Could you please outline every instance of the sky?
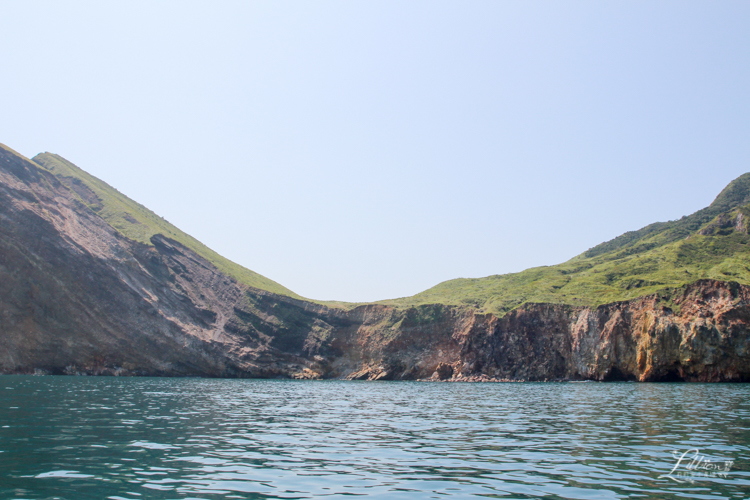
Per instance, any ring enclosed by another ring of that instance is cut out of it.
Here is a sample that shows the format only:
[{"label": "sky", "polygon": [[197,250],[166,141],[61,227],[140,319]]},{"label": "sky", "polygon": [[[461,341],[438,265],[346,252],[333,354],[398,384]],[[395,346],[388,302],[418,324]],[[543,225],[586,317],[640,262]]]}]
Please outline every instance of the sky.
[{"label": "sky", "polygon": [[563,262],[600,243],[653,222],[676,219],[709,205],[723,187],[750,167],[750,2],[744,1],[329,1],[0,1],[0,142],[29,157],[44,151],[57,153],[102,179],[230,259],[272,279],[304,296],[322,300],[371,301],[412,295],[448,279],[508,273]]}]

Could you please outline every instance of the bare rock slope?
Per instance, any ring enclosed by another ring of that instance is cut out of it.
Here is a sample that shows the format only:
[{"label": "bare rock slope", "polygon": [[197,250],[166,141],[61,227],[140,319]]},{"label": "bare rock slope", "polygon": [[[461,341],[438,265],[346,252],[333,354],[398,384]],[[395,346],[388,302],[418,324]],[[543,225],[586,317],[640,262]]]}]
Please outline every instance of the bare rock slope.
[{"label": "bare rock slope", "polygon": [[97,195],[81,183],[62,182],[59,177],[9,149],[0,146],[0,373],[48,373],[134,375],[380,379],[499,380],[557,380],[562,379],[631,380],[750,381],[750,288],[729,281],[703,280],[667,294],[656,294],[593,308],[554,304],[525,304],[500,318],[469,307],[434,304],[405,307],[370,304],[348,309],[328,306],[242,284],[187,247],[161,234],[152,235],[148,244],[125,237],[97,214]]}]

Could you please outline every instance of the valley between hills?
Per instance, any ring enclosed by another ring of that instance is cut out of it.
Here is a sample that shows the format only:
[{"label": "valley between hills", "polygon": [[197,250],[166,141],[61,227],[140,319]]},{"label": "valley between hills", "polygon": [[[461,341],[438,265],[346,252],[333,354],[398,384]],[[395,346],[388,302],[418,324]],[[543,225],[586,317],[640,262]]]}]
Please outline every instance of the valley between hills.
[{"label": "valley between hills", "polygon": [[29,159],[0,144],[0,373],[296,378],[311,379],[494,381],[519,380],[750,381],[750,173],[733,180],[710,206],[674,221],[655,223],[599,245],[562,264],[535,268],[512,274],[447,281],[414,296],[365,304],[317,301],[303,298],[276,282],[229,261],[136,202],[58,155],[43,153]]}]

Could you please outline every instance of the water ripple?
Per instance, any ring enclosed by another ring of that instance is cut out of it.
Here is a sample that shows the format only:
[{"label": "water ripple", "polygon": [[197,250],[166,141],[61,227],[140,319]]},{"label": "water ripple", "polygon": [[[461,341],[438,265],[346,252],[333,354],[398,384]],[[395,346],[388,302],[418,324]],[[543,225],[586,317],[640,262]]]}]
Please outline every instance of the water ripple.
[{"label": "water ripple", "polygon": [[[4,376],[0,389],[0,497],[32,499],[60,498],[244,499],[373,496],[388,498],[433,498],[452,497],[600,499],[639,498],[745,498],[750,488],[750,386],[738,384],[461,384],[341,382]],[[691,449],[699,450],[699,467],[690,469],[685,459],[669,478],[679,455]]]}]

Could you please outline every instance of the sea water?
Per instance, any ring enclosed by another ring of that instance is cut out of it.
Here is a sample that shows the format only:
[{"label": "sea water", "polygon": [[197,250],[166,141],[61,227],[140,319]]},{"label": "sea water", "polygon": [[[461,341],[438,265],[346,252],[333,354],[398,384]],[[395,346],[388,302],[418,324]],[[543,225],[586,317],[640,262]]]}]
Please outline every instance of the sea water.
[{"label": "sea water", "polygon": [[629,498],[750,498],[750,384],[536,383],[459,383],[379,382],[0,376],[0,498],[35,499],[157,499],[436,498],[446,497],[604,499]]}]

